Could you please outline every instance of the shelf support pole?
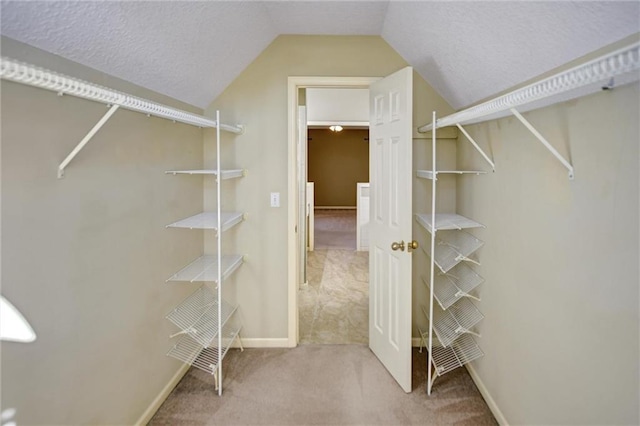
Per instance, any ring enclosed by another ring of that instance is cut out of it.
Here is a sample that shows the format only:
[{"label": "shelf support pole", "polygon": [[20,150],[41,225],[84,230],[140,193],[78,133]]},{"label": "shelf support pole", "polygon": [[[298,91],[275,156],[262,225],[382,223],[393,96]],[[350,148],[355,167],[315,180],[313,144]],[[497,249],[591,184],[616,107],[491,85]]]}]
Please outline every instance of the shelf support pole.
[{"label": "shelf support pole", "polygon": [[474,147],[483,157],[491,166],[493,171],[495,172],[495,164],[479,146],[475,141],[463,127],[458,123],[456,123],[457,128],[461,131]]},{"label": "shelf support pole", "polygon": [[568,176],[570,180],[574,180],[574,168],[542,135],[514,108],[509,109],[517,119],[518,118],[537,139],[559,160],[568,170]]},{"label": "shelf support pole", "polygon": [[[428,375],[427,394],[431,395],[432,388],[435,377],[432,376],[433,352],[433,322],[434,300],[434,286],[435,264],[434,256],[435,252],[436,224],[435,218],[436,200],[436,181],[434,178],[432,181],[431,208],[431,223],[432,225],[430,235],[431,239],[430,244],[431,251],[430,262],[430,275],[429,316],[428,353]],[[436,127],[432,127],[432,169],[435,178],[437,169],[436,160],[436,147],[437,143],[436,136]],[[436,123],[436,111],[432,111],[432,122]]]},{"label": "shelf support pole", "polygon": [[[217,179],[216,186],[216,199],[217,221],[216,245],[218,269],[217,274],[217,296],[218,304],[217,319],[218,323],[217,338],[217,352],[218,362],[216,379],[217,383],[216,389],[219,396],[222,396],[222,386],[223,374],[222,363],[223,353],[222,328],[223,324],[222,305],[222,284],[223,280],[222,269],[222,224],[221,219],[222,215],[221,204],[221,179]],[[220,111],[216,109],[216,122],[218,125],[216,128],[216,163],[217,177],[221,177],[221,129],[219,125],[220,121]]]},{"label": "shelf support pole", "polygon": [[67,166],[91,139],[101,128],[117,110],[120,106],[114,103],[107,112],[98,122],[87,134],[64,160],[58,167],[58,179],[64,177],[64,171]]}]

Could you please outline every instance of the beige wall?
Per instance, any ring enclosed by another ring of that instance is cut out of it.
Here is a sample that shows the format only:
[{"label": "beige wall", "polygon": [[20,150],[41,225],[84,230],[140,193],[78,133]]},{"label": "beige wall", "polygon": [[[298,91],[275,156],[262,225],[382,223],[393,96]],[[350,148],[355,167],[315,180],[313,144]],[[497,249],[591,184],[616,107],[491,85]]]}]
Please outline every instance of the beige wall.
[{"label": "beige wall", "polygon": [[[174,329],[164,316],[196,287],[192,284],[165,284],[167,277],[203,252],[202,233],[164,228],[166,224],[202,210],[202,179],[164,175],[165,169],[202,166],[202,131],[197,128],[123,110],[117,112],[68,167],[64,179],[56,179],[57,165],[108,109],[101,104],[5,81],[1,83],[2,281],[2,293],[24,313],[38,335],[34,344],[2,342],[2,409],[17,408],[17,424],[132,424],[138,419],[182,365],[166,355]],[[38,51],[25,49],[30,59],[37,57],[40,65],[52,67],[64,62],[67,73],[94,80],[105,76]],[[21,50],[14,50],[10,56],[21,60]],[[3,44],[3,55],[11,48]],[[123,89],[112,79],[114,88]]]},{"label": "beige wall", "polygon": [[369,131],[365,129],[345,129],[341,132],[333,132],[328,129],[309,129],[308,134],[310,139],[308,143],[308,182],[314,182],[316,206],[348,206],[356,208],[357,182],[369,182],[369,145],[368,141]]},{"label": "beige wall", "polygon": [[[203,164],[202,143],[204,133],[207,166],[212,164],[213,132],[119,110],[69,167],[65,179],[56,179],[56,166],[106,110],[99,104],[10,83],[1,83],[2,293],[24,313],[39,336],[34,344],[2,343],[2,408],[17,408],[17,424],[133,423],[181,366],[165,356],[172,328],[163,316],[196,286],[164,283],[165,279],[203,250],[201,232],[163,229],[171,221],[214,206],[211,179],[165,176],[162,171],[176,167],[198,167]],[[481,287],[483,319],[480,343],[487,354],[473,368],[510,424],[638,424],[638,193],[638,105],[638,84],[526,114],[531,122],[574,163],[577,178],[571,182],[558,162],[512,117],[468,128],[496,161],[497,171],[486,176],[457,178],[457,184],[441,181],[438,211],[455,210],[488,225],[475,233],[487,243],[480,253],[485,283]],[[280,36],[237,78],[209,109],[222,108],[224,122],[241,122],[248,126],[243,136],[224,135],[223,166],[248,168],[247,178],[225,184],[224,203],[248,213],[247,221],[226,235],[225,250],[248,254],[247,261],[225,291],[240,303],[245,337],[267,339],[287,336],[287,77],[298,75],[353,76],[385,76],[407,65],[380,37]],[[164,102],[176,103],[88,69],[3,39],[4,54]],[[414,81],[414,127],[430,122],[431,109],[445,116],[452,109],[417,75]],[[441,161],[463,168],[488,168],[463,139],[458,144],[442,135]],[[414,135],[414,168],[428,168],[430,147],[425,135]],[[414,211],[428,211],[429,187],[425,180],[414,180]],[[418,306],[426,294],[417,276],[426,263],[414,260],[414,300]],[[269,208],[269,192],[281,192],[281,208]],[[457,200],[444,190],[442,184],[457,189]],[[213,238],[206,233],[205,246],[211,252]],[[422,322],[420,311],[414,305],[414,322]]]},{"label": "beige wall", "polygon": [[[233,187],[236,208],[248,214],[248,220],[230,236],[231,249],[248,255],[246,263],[238,272],[235,280],[241,316],[244,322],[243,335],[248,338],[271,339],[287,339],[288,288],[287,277],[287,181],[288,165],[287,81],[289,76],[386,76],[406,66],[406,62],[379,36],[280,36],[231,84],[207,110],[210,115],[217,108],[221,109],[224,121],[244,123],[247,127],[244,134],[234,138],[233,146],[226,158],[227,164],[234,163],[248,169],[248,175]],[[428,122],[432,109],[451,113],[451,108],[414,72],[414,127]],[[269,192],[281,192],[281,208],[269,208]],[[212,158],[213,144],[205,142],[205,158]]]},{"label": "beige wall", "polygon": [[[479,342],[487,355],[474,364],[474,369],[510,424],[638,424],[639,332],[638,322],[639,156],[639,85],[634,84],[525,114],[527,119],[575,166],[575,181],[568,180],[566,169],[513,117],[468,127],[469,133],[495,158],[496,172],[485,176],[458,179],[458,212],[485,224],[488,228],[473,232],[486,243],[480,254],[482,265],[478,270],[486,280],[480,290],[482,301],[477,305],[487,315],[479,327],[482,337]],[[461,135],[458,153],[458,168],[487,167]]]}]

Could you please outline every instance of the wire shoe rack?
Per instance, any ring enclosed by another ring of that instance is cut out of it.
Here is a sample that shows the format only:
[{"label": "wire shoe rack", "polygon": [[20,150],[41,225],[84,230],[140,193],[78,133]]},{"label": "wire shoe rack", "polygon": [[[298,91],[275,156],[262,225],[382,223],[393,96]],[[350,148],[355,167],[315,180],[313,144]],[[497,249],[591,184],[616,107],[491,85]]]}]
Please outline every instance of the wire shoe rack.
[{"label": "wire shoe rack", "polygon": [[[174,335],[187,334],[203,346],[209,346],[212,340],[216,337],[218,332],[225,324],[233,314],[237,308],[223,300],[219,301],[215,294],[206,286],[202,286],[185,300],[165,317],[182,330]],[[218,311],[219,304],[221,305],[222,317],[218,319]]]},{"label": "wire shoe rack", "polygon": [[[484,279],[469,266],[464,262],[460,262],[447,273],[439,273],[434,276],[434,296],[441,308],[445,310],[462,298],[467,297],[478,300],[480,299],[470,294],[474,289],[484,282]],[[428,288],[430,285],[427,278],[423,276],[422,281]]]},{"label": "wire shoe rack", "polygon": [[[167,281],[176,281],[197,282],[201,281],[218,283],[218,257],[213,255],[203,255],[170,277]],[[236,271],[242,265],[244,258],[240,255],[221,255],[222,265],[222,280],[224,280]]]},{"label": "wire shoe rack", "polygon": [[[471,301],[467,299],[462,299],[446,310],[442,310],[436,305],[434,311],[433,328],[439,341],[444,347],[448,347],[458,338],[464,334],[471,334],[480,336],[472,330],[484,317]],[[428,320],[428,310],[423,306],[423,312]]]},{"label": "wire shoe rack", "polygon": [[[430,381],[431,386],[437,377],[439,377],[453,370],[484,356],[484,353],[471,335],[463,335],[448,347],[444,347],[437,339],[433,339],[431,362],[434,368],[436,375]],[[420,350],[427,345],[428,332],[419,329],[421,337],[421,345]]]},{"label": "wire shoe rack", "polygon": [[[427,392],[430,396],[435,379],[484,355],[472,336],[481,337],[473,328],[485,317],[470,300],[479,298],[470,293],[485,281],[468,264],[481,265],[474,255],[485,243],[465,230],[485,227],[481,223],[456,213],[436,213],[436,200],[438,175],[445,174],[456,176],[486,174],[482,171],[438,171],[436,163],[436,133],[433,127],[431,141],[431,170],[417,170],[417,177],[431,180],[431,213],[415,213],[415,221],[430,234],[430,244],[421,244],[422,252],[429,258],[430,270],[428,277],[423,276],[422,281],[429,290],[428,306],[420,305],[421,309],[426,318],[428,326],[427,330],[419,329],[421,348],[426,346],[428,353],[428,369]],[[433,112],[432,122],[436,122],[436,113]]]},{"label": "wire shoe rack", "polygon": [[465,261],[477,264],[480,263],[469,256],[475,252],[483,246],[484,242],[464,231],[443,231],[437,233],[435,237],[436,241],[434,252],[434,256],[431,256],[431,250],[429,245],[423,245],[422,248],[426,255],[433,259],[433,260],[442,273],[446,273],[461,262]]},{"label": "wire shoe rack", "polygon": [[205,347],[200,344],[186,335],[180,338],[176,344],[167,352],[167,356],[172,357],[215,376],[215,389],[220,390],[218,370],[223,359],[236,340],[236,338],[242,350],[241,339],[238,337],[242,327],[235,325],[227,324],[222,329],[220,335],[222,344],[218,347],[218,339],[213,339],[210,346]]}]

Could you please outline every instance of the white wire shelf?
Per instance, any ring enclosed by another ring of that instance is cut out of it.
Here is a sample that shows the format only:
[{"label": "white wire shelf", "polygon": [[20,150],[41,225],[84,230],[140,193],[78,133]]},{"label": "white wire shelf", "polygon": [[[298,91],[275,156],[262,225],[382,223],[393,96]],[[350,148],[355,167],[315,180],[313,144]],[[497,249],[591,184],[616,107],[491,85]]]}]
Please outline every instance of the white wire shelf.
[{"label": "white wire shelf", "polygon": [[486,174],[488,172],[476,170],[471,171],[455,170],[444,170],[435,172],[427,170],[416,170],[417,177],[427,179],[437,179],[437,175],[442,174],[456,175],[473,174],[478,175],[482,174]]},{"label": "white wire shelf", "polygon": [[[478,335],[471,329],[484,318],[483,314],[478,310],[472,302],[467,299],[462,299],[445,311],[438,306],[434,304],[434,312],[433,329],[439,341],[444,347],[448,347],[461,336],[465,334],[471,334]],[[429,315],[425,307],[421,306],[424,314],[428,321]]]},{"label": "white wire shelf", "polygon": [[482,103],[444,117],[436,121],[418,128],[419,133],[431,130],[434,126],[438,128],[459,124],[468,124],[477,123],[506,116],[511,114],[510,110],[517,107],[522,112],[540,108],[599,91],[615,77],[615,86],[637,81],[640,76],[640,43],[637,41],[625,47],[551,76]]},{"label": "white wire shelf", "polygon": [[[171,281],[190,282],[217,282],[218,278],[218,261],[217,256],[211,255],[203,255],[182,269],[167,280],[167,282]],[[226,279],[243,264],[243,255],[222,255],[222,280]]]},{"label": "white wire shelf", "polygon": [[[444,230],[460,230],[464,229],[484,227],[484,225],[463,216],[457,214],[439,213],[441,214],[435,213],[435,231]],[[430,232],[433,232],[432,218],[431,214],[423,214],[417,213],[416,218],[417,222]]]},{"label": "white wire shelf", "polygon": [[[217,230],[217,212],[204,212],[173,223],[166,226],[169,227],[194,229],[210,229]],[[243,214],[239,212],[221,212],[221,227],[223,232],[231,228],[239,223],[243,220]]]},{"label": "white wire shelf", "polygon": [[[484,242],[464,231],[444,231],[437,233],[435,249],[435,253],[433,257],[434,262],[443,273],[446,273],[462,261],[468,261],[476,264],[480,264],[475,260],[468,257],[483,246]],[[424,244],[421,249],[431,258],[431,249],[430,244]]]},{"label": "white wire shelf", "polygon": [[[484,282],[484,279],[465,263],[459,263],[446,274],[440,273],[435,276],[434,296],[442,308],[445,310],[462,298],[467,297],[478,300],[480,300],[474,296],[469,295],[471,291]],[[429,287],[428,278],[423,276],[422,279],[425,285]]]},{"label": "white wire shelf", "polygon": [[[175,170],[165,171],[166,174],[170,174],[175,175],[179,174],[196,175],[211,175],[216,176],[218,175],[218,171],[214,169],[203,169],[201,170]],[[227,170],[221,170],[220,173],[221,179],[224,180],[243,177],[245,174],[245,169],[229,169]]]},{"label": "white wire shelf", "polygon": [[186,299],[165,317],[183,331],[178,334],[187,334],[194,340],[204,347],[209,346],[237,308],[222,300],[221,308],[222,314],[221,323],[219,323],[218,312],[218,303],[216,294],[210,290],[207,286],[202,286]]},{"label": "white wire shelf", "polygon": [[[484,356],[483,352],[473,337],[469,334],[465,334],[455,341],[451,346],[447,347],[443,346],[434,335],[432,350],[432,362],[436,372],[437,376],[441,376],[455,369]],[[428,332],[418,329],[421,336],[421,345],[427,347],[428,337]]]},{"label": "white wire shelf", "polygon": [[167,119],[205,128],[217,127],[222,130],[238,134],[243,132],[242,126],[223,124],[204,116],[181,110],[137,97],[105,87],[28,64],[19,62],[3,56],[0,60],[0,78],[57,92],[111,105],[117,105],[123,108]]},{"label": "white wire shelf", "polygon": [[445,347],[437,345],[433,345],[432,361],[437,375],[441,376],[455,369],[484,356],[484,354],[472,336],[467,334],[462,336],[449,347]]},{"label": "white wire shelf", "polygon": [[211,374],[215,373],[219,364],[223,359],[227,353],[233,342],[239,335],[241,327],[228,327],[222,331],[222,349],[220,352],[217,345],[217,339],[212,342],[213,346],[204,347],[194,340],[188,335],[181,337],[179,341],[168,351],[167,355],[177,359],[185,363]]}]

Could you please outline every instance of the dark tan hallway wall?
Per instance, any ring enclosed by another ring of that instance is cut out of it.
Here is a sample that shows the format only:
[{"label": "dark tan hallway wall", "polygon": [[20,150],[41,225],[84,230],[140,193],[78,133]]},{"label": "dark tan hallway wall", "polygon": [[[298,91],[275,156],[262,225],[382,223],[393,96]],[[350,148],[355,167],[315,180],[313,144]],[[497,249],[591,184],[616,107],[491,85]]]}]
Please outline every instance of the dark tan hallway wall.
[{"label": "dark tan hallway wall", "polygon": [[309,138],[308,147],[308,181],[315,184],[315,206],[356,206],[356,194],[357,182],[369,182],[369,156],[368,129],[346,129],[341,132],[333,132],[328,129],[310,129],[308,133]]}]

